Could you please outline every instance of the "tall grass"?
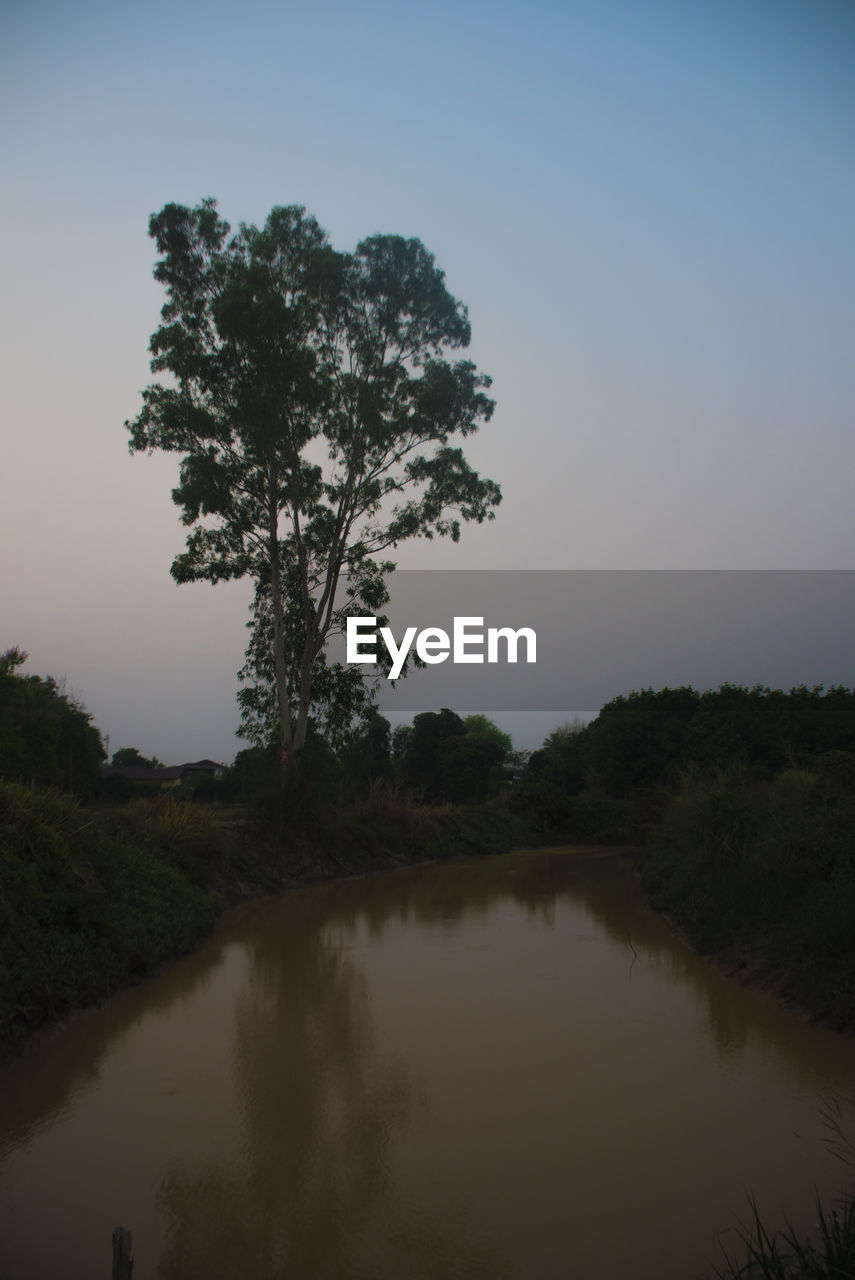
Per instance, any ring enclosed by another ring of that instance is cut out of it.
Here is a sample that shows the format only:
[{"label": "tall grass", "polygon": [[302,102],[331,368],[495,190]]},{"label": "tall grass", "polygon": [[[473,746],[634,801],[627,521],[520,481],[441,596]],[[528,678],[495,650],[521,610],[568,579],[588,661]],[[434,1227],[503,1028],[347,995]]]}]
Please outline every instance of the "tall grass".
[{"label": "tall grass", "polygon": [[724,1264],[713,1272],[717,1280],[855,1280],[855,1196],[848,1195],[834,1208],[827,1212],[818,1196],[816,1200],[816,1228],[812,1237],[801,1237],[790,1224],[776,1233],[770,1233],[762,1221],[755,1200],[751,1201],[752,1223],[748,1231],[737,1231],[741,1246],[735,1256],[723,1248]]},{"label": "tall grass", "polygon": [[[748,1229],[734,1230],[740,1245],[733,1251],[722,1243],[723,1263],[712,1272],[714,1280],[855,1280],[855,1194],[848,1189],[830,1211],[825,1208],[818,1194],[815,1198],[816,1226],[812,1236],[801,1236],[788,1221],[782,1230],[772,1233],[761,1219],[755,1196],[750,1196],[751,1224]],[[829,1099],[820,1106],[819,1114],[827,1131],[825,1142],[829,1152],[849,1167],[855,1146],[851,1133],[844,1128],[842,1107],[837,1099]]]},{"label": "tall grass", "polygon": [[210,811],[185,799],[178,800],[166,791],[152,797],[133,799],[124,807],[124,812],[131,824],[150,835],[157,841],[166,845],[188,844],[200,849],[216,842],[217,834],[216,824]]}]

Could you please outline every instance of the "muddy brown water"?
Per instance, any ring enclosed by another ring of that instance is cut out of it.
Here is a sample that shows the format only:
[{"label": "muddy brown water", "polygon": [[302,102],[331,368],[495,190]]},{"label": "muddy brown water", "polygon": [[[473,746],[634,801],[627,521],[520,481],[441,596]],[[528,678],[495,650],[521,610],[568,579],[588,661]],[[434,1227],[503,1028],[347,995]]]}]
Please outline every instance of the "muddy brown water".
[{"label": "muddy brown water", "polygon": [[785,1213],[807,1226],[815,1188],[832,1200],[854,1171],[838,1158],[830,1108],[845,1133],[855,1134],[855,1041],[812,1027],[765,995],[743,990],[694,955],[643,902],[634,883],[631,856],[613,852],[541,850],[464,862],[429,865],[302,889],[231,913],[199,952],[67,1027],[0,1071],[0,1280],[108,1280],[114,1226],[134,1232],[135,1280],[316,1280],[442,1280],[446,1277],[534,1280],[686,1280],[704,1274],[734,1223],[747,1220],[749,1189],[775,1225]]}]

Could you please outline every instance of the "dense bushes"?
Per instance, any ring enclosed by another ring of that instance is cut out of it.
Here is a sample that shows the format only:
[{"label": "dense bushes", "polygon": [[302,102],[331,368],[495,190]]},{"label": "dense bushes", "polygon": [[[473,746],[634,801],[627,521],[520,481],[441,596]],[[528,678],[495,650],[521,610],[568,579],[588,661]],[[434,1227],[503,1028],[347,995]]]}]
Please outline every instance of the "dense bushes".
[{"label": "dense bushes", "polygon": [[433,803],[468,803],[481,801],[500,790],[505,778],[505,767],[512,757],[512,739],[484,715],[471,715],[463,719],[450,709],[444,708],[437,712],[424,712],[415,716],[412,725],[399,727],[394,734],[394,753],[395,775],[401,784]]},{"label": "dense bushes", "polygon": [[409,861],[504,851],[523,840],[525,832],[501,806],[427,808],[402,800],[388,784],[377,783],[358,801],[346,805],[306,802],[284,823],[255,822],[232,815],[216,819],[208,808],[168,795],[134,799],[120,809],[83,810],[74,799],[0,780],[0,1045],[9,1043],[74,1006],[100,1001],[113,991],[192,948],[226,904],[307,880],[339,874],[356,874]]},{"label": "dense bushes", "polygon": [[786,693],[757,686],[751,690],[726,684],[716,691],[700,693],[691,688],[646,690],[613,699],[589,725],[577,725],[554,732],[531,758],[514,792],[514,804],[557,837],[571,839],[595,837],[641,839],[669,801],[687,770],[714,770],[740,764],[754,777],[767,779],[788,768],[810,768],[818,755],[855,753],[855,695],[848,689],[799,688]]},{"label": "dense bushes", "polygon": [[[177,856],[193,857],[192,834],[148,827],[130,815],[98,815],[82,810],[74,799],[0,780],[0,1041],[8,1041],[73,1006],[100,999],[112,989],[189,949],[211,924],[215,914],[213,897],[174,863]],[[189,811],[189,806],[173,806],[175,810]]]},{"label": "dense bushes", "polygon": [[611,794],[620,795],[657,785],[673,785],[688,766],[713,768],[739,762],[766,776],[830,750],[855,751],[855,695],[846,688],[801,687],[786,693],[760,686],[750,689],[726,684],[717,690],[700,693],[690,688],[646,690],[612,700],[580,735],[580,747],[586,768]]},{"label": "dense bushes", "polygon": [[840,755],[816,758],[812,771],[789,769],[768,780],[757,780],[742,767],[690,775],[652,833],[642,879],[657,906],[678,918],[701,951],[720,952],[740,943],[748,946],[766,967],[783,971],[787,990],[815,1012],[840,1026],[855,1027],[855,797]]},{"label": "dense bushes", "polygon": [[583,726],[576,724],[556,729],[546,740],[542,748],[532,754],[522,775],[512,789],[509,801],[514,812],[522,815],[548,838],[556,840],[579,841],[597,840],[616,841],[627,839],[631,825],[629,807],[625,801],[608,793],[598,778],[592,773],[587,759]]},{"label": "dense bushes", "polygon": [[57,787],[84,797],[95,795],[100,785],[100,768],[105,755],[99,732],[91,723],[91,716],[51,678],[18,675],[17,670],[27,659],[27,654],[18,649],[9,649],[0,658],[0,778],[13,779],[33,785]]},{"label": "dense bushes", "polygon": [[486,804],[443,806],[418,804],[401,796],[395,787],[379,782],[358,801],[343,805],[335,805],[303,817],[291,831],[298,841],[310,841],[320,860],[328,858],[352,871],[367,871],[391,863],[423,859],[430,860],[505,852],[515,847],[532,843],[532,830],[521,817],[512,813],[500,800]]}]

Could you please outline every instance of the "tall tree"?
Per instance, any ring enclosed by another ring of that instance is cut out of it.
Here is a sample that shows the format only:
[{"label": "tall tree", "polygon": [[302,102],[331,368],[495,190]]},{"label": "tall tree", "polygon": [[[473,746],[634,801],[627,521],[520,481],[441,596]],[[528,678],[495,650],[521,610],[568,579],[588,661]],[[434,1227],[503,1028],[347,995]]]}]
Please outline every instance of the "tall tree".
[{"label": "tall tree", "polygon": [[164,449],[181,454],[180,480],[172,495],[189,532],[186,550],[171,565],[176,581],[218,581],[251,575],[256,581],[255,617],[247,669],[273,686],[282,753],[302,746],[326,639],[347,612],[377,612],[385,602],[389,551],[408,538],[446,536],[458,540],[462,521],[491,519],[501,496],[497,484],[478,475],[450,439],[468,436],[493,414],[487,379],[470,360],[447,360],[445,353],[470,344],[467,309],[452,297],[432,256],[418,240],[383,234],[364,240],[352,254],[337,253],[314,218],[301,207],[273,208],[263,228],[242,224],[234,236],[209,198],[193,209],[171,203],[149,221],[160,256],[154,274],[168,292],[161,325],[151,338],[152,371],[171,378],[144,389],[142,413],[128,424],[131,452]]}]

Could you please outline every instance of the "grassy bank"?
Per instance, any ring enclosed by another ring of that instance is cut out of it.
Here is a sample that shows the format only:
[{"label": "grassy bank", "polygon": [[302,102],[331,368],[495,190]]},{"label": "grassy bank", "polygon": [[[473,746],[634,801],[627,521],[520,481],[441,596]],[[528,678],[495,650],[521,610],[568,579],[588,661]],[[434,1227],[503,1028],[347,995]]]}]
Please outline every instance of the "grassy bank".
[{"label": "grassy bank", "polygon": [[194,947],[224,909],[245,898],[278,890],[314,879],[357,874],[417,860],[504,851],[527,838],[524,823],[496,806],[424,808],[398,801],[393,795],[376,788],[363,802],[345,807],[328,806],[279,825],[248,817],[237,810],[219,811],[161,796],[114,809],[85,809],[73,798],[0,780],[0,1046],[9,1046],[76,1007],[96,1003]]},{"label": "grassy bank", "polygon": [[855,1275],[855,1195],[847,1194],[829,1211],[818,1198],[816,1204],[816,1228],[811,1236],[801,1236],[790,1225],[777,1232],[770,1231],[763,1222],[755,1202],[751,1204],[753,1221],[748,1231],[738,1230],[739,1244],[735,1249],[724,1248],[724,1264],[714,1272],[714,1280],[852,1280]]},{"label": "grassy bank", "polygon": [[853,758],[840,752],[818,758],[810,769],[788,769],[769,779],[759,779],[742,767],[689,775],[650,834],[641,878],[655,906],[677,920],[701,953],[742,962],[755,980],[773,979],[777,989],[827,1024],[841,1030],[855,1031],[855,792],[852,785]]},{"label": "grassy bank", "polygon": [[216,919],[216,907],[211,893],[187,873],[180,861],[192,852],[185,843],[177,860],[164,842],[128,818],[88,813],[73,799],[0,781],[0,1042],[7,1044],[77,1005],[92,1003],[193,946]]}]

